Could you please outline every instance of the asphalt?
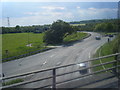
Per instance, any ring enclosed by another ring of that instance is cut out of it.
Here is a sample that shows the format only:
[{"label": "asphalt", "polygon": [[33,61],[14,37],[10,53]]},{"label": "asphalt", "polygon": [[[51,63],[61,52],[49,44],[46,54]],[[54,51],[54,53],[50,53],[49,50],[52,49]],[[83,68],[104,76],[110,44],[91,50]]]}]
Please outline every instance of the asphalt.
[{"label": "asphalt", "polygon": [[[37,70],[47,69],[53,67],[69,64],[74,63],[80,63],[80,62],[89,60],[100,46],[107,42],[107,37],[102,37],[101,40],[97,40],[96,41],[95,36],[101,36],[97,33],[90,32],[91,34],[91,36],[90,37],[85,39],[81,41],[76,42],[71,44],[65,45],[67,46],[62,45],[54,49],[44,52],[34,55],[19,59],[12,61],[6,62],[2,64],[2,71],[5,75],[6,77],[9,76],[13,75],[20,74]],[[57,82],[59,82],[70,79],[76,77],[80,76],[80,75],[79,71],[78,73],[74,73],[69,75],[65,75],[64,77],[59,77],[57,78]],[[36,78],[41,78],[43,77],[52,75],[52,71],[47,72],[41,73],[40,73],[32,75],[30,79],[29,77],[29,80],[38,79]],[[77,70],[78,68],[77,64],[76,66],[65,68],[57,70],[57,74],[68,72],[73,70]],[[31,88],[38,86],[48,84],[52,84],[51,79],[49,80],[38,83],[26,85],[23,87],[33,87]],[[87,66],[90,66],[89,62],[88,64],[87,62]],[[90,70],[89,73],[91,72]]]}]

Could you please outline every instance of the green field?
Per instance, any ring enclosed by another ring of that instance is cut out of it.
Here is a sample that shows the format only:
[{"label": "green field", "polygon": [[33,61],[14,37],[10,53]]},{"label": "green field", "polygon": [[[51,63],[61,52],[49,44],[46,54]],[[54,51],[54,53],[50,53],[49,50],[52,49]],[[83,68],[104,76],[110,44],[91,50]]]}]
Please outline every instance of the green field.
[{"label": "green field", "polygon": [[[44,47],[43,38],[42,40],[44,33],[40,34],[28,33],[15,33],[13,34],[3,34],[2,37],[2,58],[5,58],[18,55],[24,54],[29,52],[32,51],[44,48],[43,45]],[[26,47],[28,46],[25,46],[29,44],[32,44],[32,47]],[[6,53],[6,50],[8,50],[8,53]]]},{"label": "green field", "polygon": [[87,24],[71,24],[69,25],[76,26],[85,26]]}]

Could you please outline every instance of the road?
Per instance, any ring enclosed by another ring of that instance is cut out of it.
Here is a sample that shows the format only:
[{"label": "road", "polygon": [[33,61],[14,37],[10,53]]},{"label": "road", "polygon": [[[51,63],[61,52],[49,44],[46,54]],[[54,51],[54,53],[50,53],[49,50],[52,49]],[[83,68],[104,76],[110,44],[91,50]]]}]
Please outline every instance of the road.
[{"label": "road", "polygon": [[[23,58],[12,61],[6,62],[2,64],[2,68],[3,72],[6,76],[9,76],[19,74],[36,70],[40,70],[49,68],[57,66],[69,64],[73,63],[77,63],[87,60],[85,61],[89,60],[99,47],[103,45],[103,44],[107,42],[107,37],[102,37],[101,40],[95,40],[95,36],[100,36],[100,34],[91,32],[88,32],[92,34],[91,35],[90,37],[78,42],[71,44],[67,46],[62,46],[62,45],[54,49],[44,52],[38,54]],[[72,77],[76,77],[79,76],[80,73],[78,72],[79,73],[75,73],[62,77],[63,78],[59,77],[57,79],[58,82],[61,81],[69,79]],[[73,70],[78,68],[77,64],[76,66],[71,67],[58,70],[57,73],[62,73],[64,72]],[[48,76],[53,74],[51,72],[47,72],[47,74],[43,73],[40,75],[41,74],[37,74],[31,77],[32,79],[36,79],[42,76]],[[87,64],[88,66],[91,64]],[[32,84],[31,87],[33,87]],[[49,81],[51,81],[50,79]],[[29,84],[28,86],[30,86]]]}]

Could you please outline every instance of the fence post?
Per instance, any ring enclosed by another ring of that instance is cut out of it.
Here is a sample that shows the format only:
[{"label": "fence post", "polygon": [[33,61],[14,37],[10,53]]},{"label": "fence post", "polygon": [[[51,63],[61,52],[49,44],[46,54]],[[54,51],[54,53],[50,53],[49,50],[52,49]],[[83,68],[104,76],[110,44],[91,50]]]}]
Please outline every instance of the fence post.
[{"label": "fence post", "polygon": [[56,69],[54,67],[53,72],[53,82],[52,89],[55,90],[56,90]]},{"label": "fence post", "polygon": [[[119,68],[117,66],[116,72],[117,72],[118,84],[118,89],[120,89],[120,75]],[[119,62],[118,60],[120,60],[119,57],[120,59],[120,55],[118,55],[116,56],[117,64],[118,66]]]}]

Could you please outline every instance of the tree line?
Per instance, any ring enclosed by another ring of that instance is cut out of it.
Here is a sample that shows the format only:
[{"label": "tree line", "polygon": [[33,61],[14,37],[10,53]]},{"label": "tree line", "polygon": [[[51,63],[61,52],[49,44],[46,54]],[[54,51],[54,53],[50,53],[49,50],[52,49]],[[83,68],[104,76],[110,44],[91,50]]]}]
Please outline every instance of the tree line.
[{"label": "tree line", "polygon": [[75,24],[86,24],[84,25],[78,25],[80,31],[89,31],[102,32],[119,32],[118,28],[120,28],[120,20],[118,19],[104,19],[100,20],[89,20],[83,21],[71,22],[69,23],[74,25]]},{"label": "tree line", "polygon": [[16,27],[2,27],[2,34],[11,33],[23,33],[30,32],[37,33],[41,33],[49,29],[51,25],[40,25],[26,26],[22,26],[16,25]]},{"label": "tree line", "polygon": [[[79,21],[68,22],[66,23],[73,24],[86,24],[84,25],[78,25],[77,28],[79,28],[79,31],[90,31],[105,32],[113,32],[117,31],[118,27],[120,28],[120,21],[116,19],[103,19],[99,20],[93,20]],[[48,25],[40,25],[26,26],[22,26],[16,25],[16,27],[2,27],[2,34],[11,33],[24,33],[28,32],[39,33],[46,32],[44,31],[50,30],[52,25],[50,24]]]}]

